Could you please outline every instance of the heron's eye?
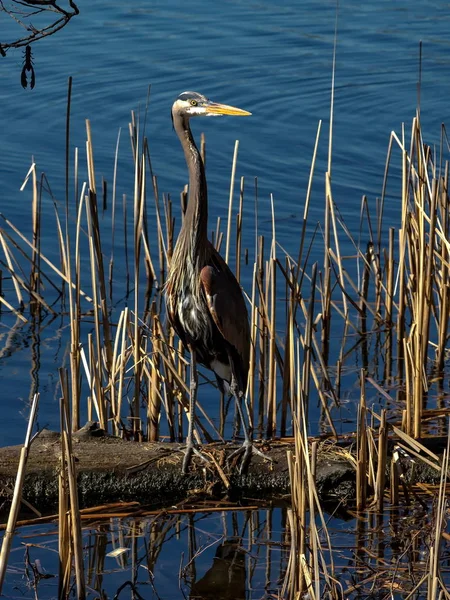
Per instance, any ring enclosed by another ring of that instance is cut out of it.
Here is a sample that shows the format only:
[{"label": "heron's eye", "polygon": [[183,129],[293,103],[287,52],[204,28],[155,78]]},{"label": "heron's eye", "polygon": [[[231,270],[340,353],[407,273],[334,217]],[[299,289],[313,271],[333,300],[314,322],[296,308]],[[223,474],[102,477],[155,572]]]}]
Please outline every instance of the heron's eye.
[{"label": "heron's eye", "polygon": [[197,101],[192,99],[191,101],[190,99],[190,105],[193,106],[197,106],[198,102],[197,104]]}]

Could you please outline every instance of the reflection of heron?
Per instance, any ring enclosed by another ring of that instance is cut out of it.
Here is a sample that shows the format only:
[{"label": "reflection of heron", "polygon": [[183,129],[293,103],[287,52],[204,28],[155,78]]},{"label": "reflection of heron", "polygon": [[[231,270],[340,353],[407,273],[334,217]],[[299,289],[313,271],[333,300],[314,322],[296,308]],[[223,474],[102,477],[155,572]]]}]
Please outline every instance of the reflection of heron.
[{"label": "reflection of heron", "polygon": [[226,541],[217,548],[215,557],[211,567],[200,580],[192,584],[191,590],[189,596],[190,600],[198,599],[207,600],[244,600],[246,597],[246,574],[245,561],[246,553],[235,539],[231,539]]},{"label": "reflection of heron", "polygon": [[220,390],[234,395],[246,438],[244,444],[235,454],[244,454],[240,470],[245,470],[253,452],[262,454],[252,446],[249,431],[246,426],[240,401],[245,392],[248,376],[250,337],[247,310],[239,284],[226,263],[207,239],[207,187],[204,165],[192,135],[189,123],[190,118],[195,116],[250,115],[247,111],[210,101],[202,95],[195,92],[183,92],[172,106],[173,125],[182,145],[189,172],[189,198],[183,224],[173,254],[166,289],[166,295],[169,318],[176,332],[191,354],[189,425],[186,452],[183,463],[183,472],[187,471],[193,453],[202,456],[193,443],[194,416],[197,388],[197,361],[214,371]]}]

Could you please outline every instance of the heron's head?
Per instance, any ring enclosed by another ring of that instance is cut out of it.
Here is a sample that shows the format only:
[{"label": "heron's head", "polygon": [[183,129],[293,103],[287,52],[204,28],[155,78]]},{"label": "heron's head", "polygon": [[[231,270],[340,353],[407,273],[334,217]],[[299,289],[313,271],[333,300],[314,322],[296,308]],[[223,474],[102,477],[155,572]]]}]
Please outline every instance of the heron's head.
[{"label": "heron's head", "polygon": [[186,91],[179,95],[172,107],[172,118],[178,117],[187,118],[198,116],[221,116],[225,115],[244,116],[252,115],[250,112],[228,105],[213,102],[201,94],[191,91]]}]

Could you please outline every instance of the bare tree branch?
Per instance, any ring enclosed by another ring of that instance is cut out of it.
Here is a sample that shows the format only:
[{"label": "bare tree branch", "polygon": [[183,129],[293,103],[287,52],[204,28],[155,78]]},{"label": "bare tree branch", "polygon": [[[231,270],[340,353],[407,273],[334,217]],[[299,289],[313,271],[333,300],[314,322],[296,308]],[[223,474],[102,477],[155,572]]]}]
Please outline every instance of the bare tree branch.
[{"label": "bare tree branch", "polygon": [[[61,7],[56,0],[10,0],[7,2],[4,0],[0,0],[0,14],[4,13],[13,19],[14,23],[26,31],[26,35],[18,35],[17,39],[10,41],[0,41],[0,54],[6,57],[6,52],[11,48],[23,47],[55,33],[61,29],[75,16],[79,14],[79,10],[76,4],[73,0],[68,0],[66,8]],[[42,21],[42,15],[46,16],[48,14],[49,16],[48,22],[38,27],[31,24],[31,18],[37,18],[39,15],[39,21]]]}]

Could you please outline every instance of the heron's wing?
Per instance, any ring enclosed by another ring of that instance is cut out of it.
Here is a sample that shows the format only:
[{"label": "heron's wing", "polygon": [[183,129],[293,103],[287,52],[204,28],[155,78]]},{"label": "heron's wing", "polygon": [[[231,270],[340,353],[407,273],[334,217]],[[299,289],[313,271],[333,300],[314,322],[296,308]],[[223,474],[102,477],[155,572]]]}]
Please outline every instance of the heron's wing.
[{"label": "heron's wing", "polygon": [[231,271],[221,257],[217,255],[213,263],[202,268],[200,278],[209,311],[214,322],[226,341],[236,349],[243,363],[243,367],[247,370],[249,361],[250,335],[247,310],[240,286]]},{"label": "heron's wing", "polygon": [[180,322],[176,308],[177,299],[170,281],[166,288],[166,300],[167,312],[169,320],[176,333],[181,340],[184,345],[187,346],[187,341],[184,330]]}]

